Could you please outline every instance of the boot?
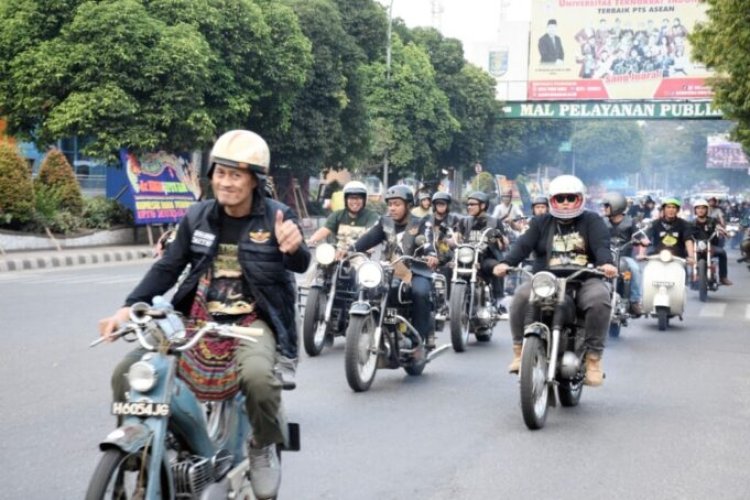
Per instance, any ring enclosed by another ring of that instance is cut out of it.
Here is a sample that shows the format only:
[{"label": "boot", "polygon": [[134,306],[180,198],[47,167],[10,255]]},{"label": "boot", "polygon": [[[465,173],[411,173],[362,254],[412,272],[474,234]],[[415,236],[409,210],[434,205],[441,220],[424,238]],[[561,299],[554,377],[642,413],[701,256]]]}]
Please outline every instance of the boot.
[{"label": "boot", "polygon": [[733,284],[733,282],[726,277],[720,279],[720,283],[725,286],[732,286]]},{"label": "boot", "polygon": [[508,367],[509,373],[518,373],[520,369],[521,362],[522,348],[522,344],[513,344],[512,349],[513,347],[513,357],[512,361]]},{"label": "boot", "polygon": [[436,347],[436,338],[434,334],[429,334],[426,339],[425,346],[428,351],[433,351]]},{"label": "boot", "polygon": [[585,375],[583,383],[585,385],[596,387],[602,385],[604,376],[601,364],[601,353],[596,353],[588,351],[585,356]]}]

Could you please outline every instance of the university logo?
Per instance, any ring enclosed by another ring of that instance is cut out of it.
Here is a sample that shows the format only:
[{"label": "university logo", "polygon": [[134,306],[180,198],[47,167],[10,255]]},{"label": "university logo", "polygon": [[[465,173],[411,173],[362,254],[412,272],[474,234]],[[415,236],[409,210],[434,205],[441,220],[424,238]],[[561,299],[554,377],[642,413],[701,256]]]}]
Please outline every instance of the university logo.
[{"label": "university logo", "polygon": [[502,47],[502,48],[490,50],[489,55],[488,72],[493,76],[497,78],[502,76],[508,72],[509,47]]}]

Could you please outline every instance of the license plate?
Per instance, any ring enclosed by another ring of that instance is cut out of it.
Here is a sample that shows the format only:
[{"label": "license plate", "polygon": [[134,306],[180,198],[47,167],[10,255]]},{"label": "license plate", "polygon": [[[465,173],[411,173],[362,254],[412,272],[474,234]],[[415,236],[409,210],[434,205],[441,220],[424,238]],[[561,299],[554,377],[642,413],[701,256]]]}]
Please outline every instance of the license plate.
[{"label": "license plate", "polygon": [[167,403],[141,402],[113,402],[111,412],[113,415],[124,416],[152,417],[166,417],[170,415],[170,405]]}]

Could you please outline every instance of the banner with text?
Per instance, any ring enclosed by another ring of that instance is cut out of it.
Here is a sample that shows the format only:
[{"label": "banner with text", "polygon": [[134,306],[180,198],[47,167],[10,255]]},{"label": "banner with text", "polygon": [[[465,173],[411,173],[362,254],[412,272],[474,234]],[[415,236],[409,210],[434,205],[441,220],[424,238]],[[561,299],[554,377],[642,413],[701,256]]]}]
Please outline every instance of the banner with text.
[{"label": "banner with text", "polygon": [[707,168],[734,169],[740,169],[744,170],[749,168],[750,164],[741,144],[730,141],[727,134],[716,134],[707,137],[707,145],[706,164]]},{"label": "banner with text", "polygon": [[197,169],[191,163],[189,157],[162,152],[137,155],[122,150],[121,155],[121,169],[108,168],[107,191],[108,197],[116,197],[119,202],[132,210],[136,224],[157,224],[178,222],[193,203],[200,198],[200,187]]},{"label": "banner with text", "polygon": [[501,118],[511,119],[516,118],[563,119],[630,119],[643,120],[666,119],[722,119],[721,111],[713,107],[710,101],[680,102],[629,102],[602,102],[598,101],[586,102],[564,102],[507,102],[502,108]]},{"label": "banner with text", "polygon": [[687,37],[698,21],[705,19],[705,5],[699,0],[538,0],[533,2],[529,67],[528,100],[673,99],[711,99],[712,93],[704,80],[712,74],[704,65],[691,61],[691,47]]}]

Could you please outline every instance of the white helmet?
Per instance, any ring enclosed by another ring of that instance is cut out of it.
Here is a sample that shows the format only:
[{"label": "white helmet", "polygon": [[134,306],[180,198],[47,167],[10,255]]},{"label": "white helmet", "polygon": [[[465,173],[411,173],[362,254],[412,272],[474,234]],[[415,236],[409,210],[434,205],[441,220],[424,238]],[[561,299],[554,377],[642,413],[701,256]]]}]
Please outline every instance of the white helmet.
[{"label": "white helmet", "polygon": [[710,207],[709,208],[709,203],[704,199],[696,199],[693,203],[693,211],[700,206],[706,207],[707,211]]},{"label": "white helmet", "polygon": [[261,136],[251,131],[245,130],[232,130],[219,137],[212,148],[209,159],[209,168],[207,173],[208,179],[212,177],[216,162],[226,167],[254,172],[258,176],[265,178],[268,174],[270,163],[270,152],[267,144]]},{"label": "white helmet", "polygon": [[562,175],[553,179],[549,185],[549,212],[553,217],[561,219],[571,219],[577,217],[583,213],[586,199],[586,191],[585,186],[580,179],[572,175]]},{"label": "white helmet", "polygon": [[366,204],[368,195],[367,187],[362,182],[358,181],[350,181],[344,186],[343,191],[343,195],[345,200],[349,195],[360,196],[364,197],[364,201],[363,208]]}]

